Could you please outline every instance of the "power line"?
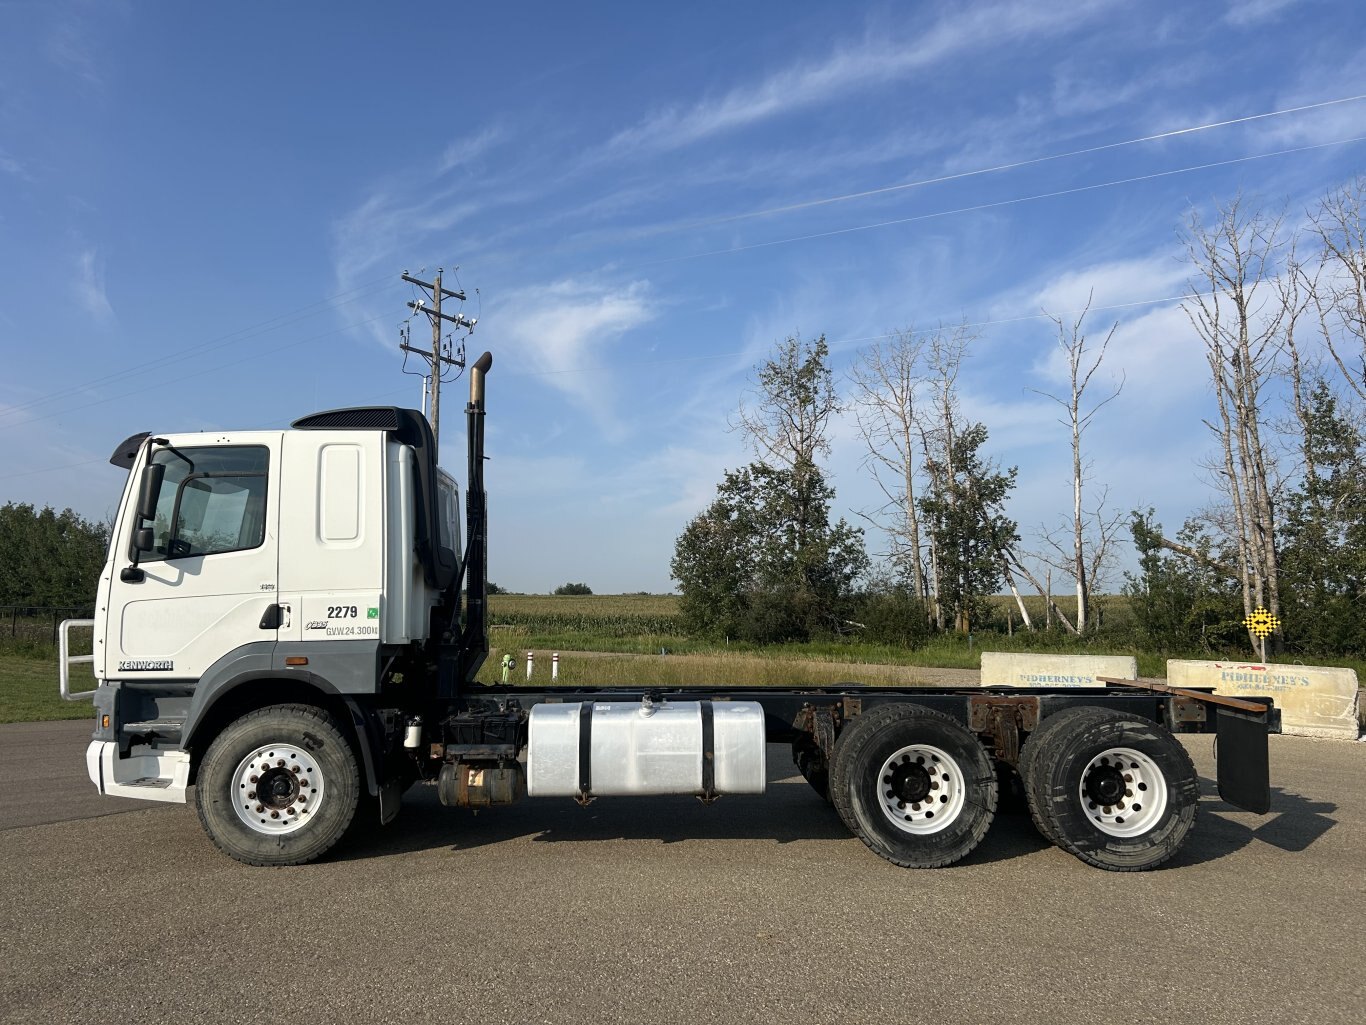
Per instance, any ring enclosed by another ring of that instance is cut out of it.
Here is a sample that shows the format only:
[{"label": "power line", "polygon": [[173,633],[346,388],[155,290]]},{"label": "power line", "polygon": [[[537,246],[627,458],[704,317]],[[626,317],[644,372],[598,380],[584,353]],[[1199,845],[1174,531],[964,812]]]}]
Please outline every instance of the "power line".
[{"label": "power line", "polygon": [[651,266],[724,255],[858,232],[960,214],[1005,207],[1045,199],[1056,198],[1220,167],[1366,141],[1366,136],[1351,138],[1229,159],[1061,190],[894,219],[721,249],[651,261],[638,266]]},{"label": "power line", "polygon": [[686,230],[800,210],[901,191],[1108,151],[1129,146],[1172,138],[1204,131],[1353,102],[1366,100],[1366,93],[1171,130],[1117,142],[1103,144],[1065,152],[1018,160],[991,166],[844,194],[751,211],[685,224],[669,230]]},{"label": "power line", "polygon": [[[978,329],[1032,321],[1079,315],[1088,312],[1092,314],[1167,304],[1186,300],[1214,296],[1215,292],[1188,292],[1169,296],[1067,310],[1034,313],[974,322],[952,322],[955,328]],[[503,377],[546,377],[582,373],[597,373],[625,369],[637,369],[747,356],[748,349],[726,352],[629,363],[616,363],[606,366],[565,368],[553,370],[504,370],[499,373]],[[849,347],[862,342],[876,341],[895,337],[903,332],[893,331],[879,334],[826,340],[832,351]],[[909,331],[913,335],[931,334],[939,328]],[[950,318],[926,318],[939,323],[951,323]]]},{"label": "power line", "polygon": [[443,348],[442,333],[446,322],[473,332],[475,321],[465,317],[462,313],[451,314],[442,312],[443,297],[456,298],[463,304],[467,297],[463,290],[449,290],[442,286],[442,268],[438,267],[433,282],[425,282],[404,272],[400,279],[424,290],[424,298],[406,303],[415,313],[421,312],[430,319],[432,331],[432,342],[430,352],[410,346],[405,338],[400,344],[400,348],[405,354],[414,352],[428,361],[431,371],[426,390],[428,401],[427,414],[431,424],[434,441],[439,451],[440,386],[443,382],[443,365],[451,366],[463,371],[465,365],[463,344],[457,354],[451,354],[449,343]]}]

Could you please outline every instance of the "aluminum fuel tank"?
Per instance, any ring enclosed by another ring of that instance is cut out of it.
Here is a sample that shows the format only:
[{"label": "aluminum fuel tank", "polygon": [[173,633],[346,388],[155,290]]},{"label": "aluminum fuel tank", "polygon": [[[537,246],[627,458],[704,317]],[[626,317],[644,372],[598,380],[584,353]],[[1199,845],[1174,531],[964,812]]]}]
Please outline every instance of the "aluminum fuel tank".
[{"label": "aluminum fuel tank", "polygon": [[[722,701],[646,702],[543,703],[532,707],[529,720],[527,780],[528,796],[616,796],[678,794],[707,795],[704,735],[711,733],[712,794],[763,793],[766,779],[764,713],[759,703]],[[586,737],[589,754],[586,766],[580,754]],[[580,778],[586,768],[587,780]]]}]

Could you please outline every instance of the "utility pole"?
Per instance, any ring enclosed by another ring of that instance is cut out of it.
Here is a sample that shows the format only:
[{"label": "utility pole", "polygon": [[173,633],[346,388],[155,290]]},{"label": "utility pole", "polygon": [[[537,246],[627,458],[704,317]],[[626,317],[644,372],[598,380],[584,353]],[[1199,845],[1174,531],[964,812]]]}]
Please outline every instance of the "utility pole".
[{"label": "utility pole", "polygon": [[442,297],[451,297],[463,302],[467,299],[465,292],[446,289],[442,287],[442,268],[437,268],[434,281],[429,283],[412,276],[405,271],[402,275],[403,280],[426,290],[431,299],[430,306],[425,299],[407,302],[409,307],[428,316],[432,326],[432,343],[430,352],[409,345],[405,342],[400,343],[400,349],[423,357],[431,366],[428,416],[439,451],[440,384],[443,364],[464,369],[463,345],[459,353],[452,355],[449,350],[443,351],[441,343],[443,321],[472,331],[477,321],[458,314],[442,313]]}]

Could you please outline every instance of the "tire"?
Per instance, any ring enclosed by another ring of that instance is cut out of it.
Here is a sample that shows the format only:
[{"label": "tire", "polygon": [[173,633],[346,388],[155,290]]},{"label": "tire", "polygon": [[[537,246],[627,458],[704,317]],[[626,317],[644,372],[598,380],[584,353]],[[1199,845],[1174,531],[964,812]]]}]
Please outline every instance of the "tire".
[{"label": "tire", "polygon": [[827,803],[831,802],[830,789],[829,763],[823,751],[812,742],[793,742],[793,759],[803,777],[817,794]]},{"label": "tire", "polygon": [[229,724],[209,746],[199,770],[195,799],[201,824],[217,848],[236,860],[255,866],[303,865],[320,857],[342,837],[354,819],[362,787],[355,751],[330,715],[318,708],[305,705],[277,705],[255,711]]},{"label": "tire", "polygon": [[1056,846],[1061,846],[1056,824],[1051,817],[1051,806],[1041,791],[1039,784],[1040,777],[1037,767],[1040,761],[1040,754],[1051,747],[1054,737],[1071,729],[1079,714],[1084,720],[1100,709],[1086,707],[1069,709],[1046,718],[1029,736],[1022,747],[1018,769],[1032,821],[1039,832],[1048,842]]},{"label": "tire", "polygon": [[1142,871],[1156,868],[1178,852],[1194,827],[1199,799],[1199,781],[1188,753],[1168,730],[1153,721],[1105,709],[1088,707],[1070,710],[1048,719],[1026,743],[1021,765],[1031,809],[1040,831],[1058,846],[1091,865],[1111,871]]},{"label": "tire", "polygon": [[934,868],[949,865],[967,856],[983,839],[994,817],[998,798],[998,781],[993,760],[974,735],[952,718],[916,704],[887,704],[854,718],[838,738],[830,773],[831,801],[850,830],[880,857],[906,868]]}]

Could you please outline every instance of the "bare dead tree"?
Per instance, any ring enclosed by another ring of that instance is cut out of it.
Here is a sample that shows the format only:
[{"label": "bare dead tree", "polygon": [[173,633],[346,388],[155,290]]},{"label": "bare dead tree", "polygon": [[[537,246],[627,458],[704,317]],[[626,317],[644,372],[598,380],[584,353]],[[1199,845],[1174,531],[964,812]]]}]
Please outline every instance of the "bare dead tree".
[{"label": "bare dead tree", "polygon": [[[1083,564],[1086,577],[1084,615],[1080,601],[1076,617],[1078,633],[1086,632],[1095,619],[1093,596],[1110,579],[1118,561],[1119,548],[1127,519],[1123,512],[1108,510],[1109,487],[1102,487],[1094,506],[1081,512],[1085,529],[1083,539]],[[1059,524],[1056,528],[1041,527],[1040,536],[1046,550],[1037,554],[1038,560],[1072,577],[1076,574],[1076,545],[1072,522]]]},{"label": "bare dead tree", "polygon": [[1078,633],[1085,633],[1089,620],[1088,609],[1095,571],[1120,528],[1122,517],[1116,514],[1108,517],[1103,513],[1104,497],[1094,514],[1097,540],[1088,539],[1088,527],[1091,517],[1083,508],[1083,494],[1090,465],[1083,457],[1082,439],[1097,413],[1119,395],[1123,386],[1123,376],[1111,392],[1089,408],[1085,408],[1085,393],[1103,361],[1118,324],[1113,325],[1098,349],[1088,350],[1088,340],[1082,328],[1093,298],[1093,292],[1075,321],[1066,326],[1061,318],[1048,315],[1058,331],[1058,345],[1067,364],[1069,387],[1066,397],[1031,389],[1061,406],[1067,419],[1058,421],[1070,431],[1072,470],[1073,507],[1070,522],[1071,550],[1068,554],[1053,533],[1045,531],[1044,538],[1060,559],[1052,564],[1074,578],[1077,598],[1075,626]]},{"label": "bare dead tree", "polygon": [[1214,224],[1207,226],[1193,213],[1183,240],[1196,274],[1189,289],[1195,295],[1182,306],[1205,347],[1219,419],[1204,422],[1219,441],[1221,462],[1216,465],[1215,480],[1232,507],[1232,538],[1237,560],[1246,616],[1260,605],[1279,615],[1279,580],[1274,499],[1278,483],[1273,455],[1262,436],[1266,392],[1278,373],[1279,343],[1288,312],[1275,288],[1275,267],[1281,248],[1281,218],[1246,211],[1240,196],[1218,211]]},{"label": "bare dead tree", "polygon": [[1317,212],[1311,216],[1312,232],[1322,247],[1322,259],[1326,272],[1311,291],[1322,328],[1325,347],[1358,401],[1366,404],[1366,231],[1363,226],[1362,209],[1366,196],[1366,177],[1359,177],[1348,185],[1324,197]]},{"label": "bare dead tree", "polygon": [[[964,325],[950,332],[941,328],[925,338],[922,353],[925,369],[926,400],[918,403],[913,420],[920,444],[922,461],[927,470],[925,486],[930,493],[953,502],[960,491],[953,484],[960,470],[955,464],[957,445],[964,421],[959,398],[958,381],[971,344],[976,336]],[[941,630],[945,627],[944,609],[939,597],[943,592],[940,554],[931,535],[929,546],[929,588],[936,627]],[[1008,571],[1006,577],[1013,591],[1025,627],[1032,630],[1032,621]]]},{"label": "bare dead tree", "polygon": [[928,382],[923,357],[927,343],[911,329],[896,332],[890,340],[863,350],[848,376],[852,387],[851,405],[867,451],[864,463],[887,502],[880,510],[863,515],[887,534],[892,544],[893,561],[909,568],[915,595],[928,604],[929,594],[916,496],[923,436],[919,428],[920,406]]},{"label": "bare dead tree", "polygon": [[[1282,342],[1284,369],[1290,388],[1290,402],[1294,420],[1293,429],[1287,429],[1297,438],[1296,453],[1306,478],[1316,477],[1314,450],[1310,443],[1312,410],[1309,397],[1313,382],[1322,378],[1321,360],[1301,342],[1298,331],[1301,319],[1321,293],[1323,262],[1312,268],[1301,263],[1296,254],[1296,240],[1292,238],[1285,272],[1277,281],[1281,305],[1286,311]],[[1319,317],[1320,330],[1325,329]]]}]

